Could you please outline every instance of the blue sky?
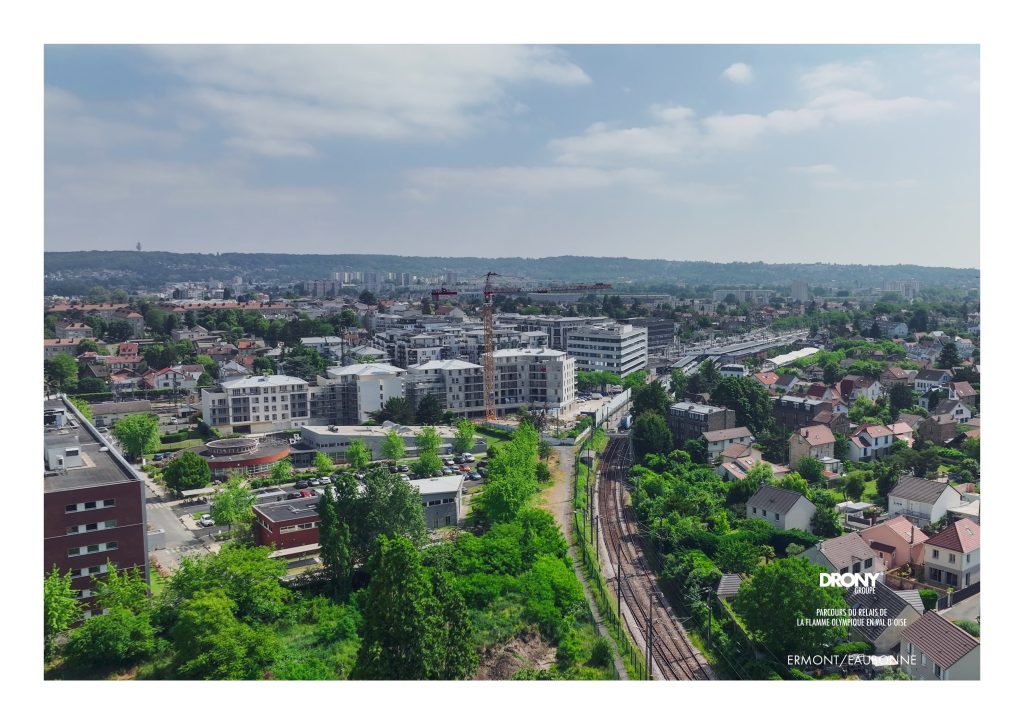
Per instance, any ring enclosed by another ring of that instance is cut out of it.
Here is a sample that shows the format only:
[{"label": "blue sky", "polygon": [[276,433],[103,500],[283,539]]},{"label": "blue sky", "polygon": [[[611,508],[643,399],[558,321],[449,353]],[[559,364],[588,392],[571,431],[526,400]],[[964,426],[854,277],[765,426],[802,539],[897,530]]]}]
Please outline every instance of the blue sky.
[{"label": "blue sky", "polygon": [[147,250],[373,253],[455,256],[539,256],[572,254],[723,261],[894,263],[979,266],[979,56],[977,46],[48,46],[45,54],[46,249],[131,249],[139,240]]}]

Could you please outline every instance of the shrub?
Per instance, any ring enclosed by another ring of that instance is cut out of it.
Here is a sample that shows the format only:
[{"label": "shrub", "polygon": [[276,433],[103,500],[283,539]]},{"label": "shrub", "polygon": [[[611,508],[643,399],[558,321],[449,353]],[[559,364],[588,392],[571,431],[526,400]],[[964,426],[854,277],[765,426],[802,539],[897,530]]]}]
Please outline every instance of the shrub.
[{"label": "shrub", "polygon": [[833,649],[833,654],[840,655],[869,654],[873,651],[872,645],[865,642],[856,641],[843,643],[836,645]]},{"label": "shrub", "polygon": [[604,668],[610,666],[612,662],[612,648],[608,639],[601,637],[595,643],[592,649],[590,658],[588,663],[593,666],[599,668]]},{"label": "shrub", "polygon": [[925,610],[932,610],[936,607],[938,599],[938,593],[930,589],[920,589],[920,595],[925,608]]},{"label": "shrub", "polygon": [[971,620],[954,620],[954,623],[968,633],[976,638],[980,638],[980,626],[978,622]]}]

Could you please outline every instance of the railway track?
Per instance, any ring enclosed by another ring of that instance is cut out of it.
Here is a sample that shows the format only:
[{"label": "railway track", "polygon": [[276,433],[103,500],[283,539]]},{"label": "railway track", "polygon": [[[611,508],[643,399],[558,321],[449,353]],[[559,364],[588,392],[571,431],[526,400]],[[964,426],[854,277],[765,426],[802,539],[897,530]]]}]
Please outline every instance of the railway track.
[{"label": "railway track", "polygon": [[[652,630],[652,673],[658,678],[669,680],[708,680],[716,678],[710,666],[689,639],[684,626],[672,612],[671,606],[660,589],[642,546],[642,536],[632,507],[626,503],[624,483],[631,458],[630,443],[628,437],[612,437],[601,459],[597,488],[599,501],[602,536],[614,571],[607,580],[642,631],[638,646],[646,651],[646,640]],[[615,568],[620,566],[619,574],[615,575]]]}]

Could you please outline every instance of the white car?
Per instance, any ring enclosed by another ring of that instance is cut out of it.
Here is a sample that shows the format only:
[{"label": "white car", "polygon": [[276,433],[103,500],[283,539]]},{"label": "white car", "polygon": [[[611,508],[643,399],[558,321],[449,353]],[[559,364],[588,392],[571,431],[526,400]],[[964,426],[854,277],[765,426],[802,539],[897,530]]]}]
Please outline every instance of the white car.
[{"label": "white car", "polygon": [[211,527],[215,525],[215,522],[210,514],[203,514],[198,521],[198,524],[203,527]]}]

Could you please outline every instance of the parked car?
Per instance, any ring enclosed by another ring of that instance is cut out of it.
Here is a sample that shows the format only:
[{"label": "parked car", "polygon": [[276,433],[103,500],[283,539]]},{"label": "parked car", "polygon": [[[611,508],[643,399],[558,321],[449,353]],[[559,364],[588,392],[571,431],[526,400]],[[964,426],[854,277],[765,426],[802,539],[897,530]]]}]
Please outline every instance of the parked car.
[{"label": "parked car", "polygon": [[210,514],[202,514],[199,520],[198,524],[203,527],[210,527],[216,524],[215,522]]},{"label": "parked car", "polygon": [[296,499],[301,497],[301,493],[297,492],[291,492],[287,494],[286,499]]},{"label": "parked car", "polygon": [[403,473],[399,476],[405,481],[411,481],[411,479],[409,475]]},{"label": "parked car", "polygon": [[317,494],[315,490],[305,489],[300,492],[300,497],[304,498],[315,497]]},{"label": "parked car", "polygon": [[309,487],[309,483],[303,480],[299,480],[301,481],[296,482],[294,486],[297,489],[301,490]]},{"label": "parked car", "polygon": [[394,465],[389,465],[388,467],[388,471],[393,474],[399,472],[398,466]]},{"label": "parked car", "polygon": [[397,471],[401,473],[405,473],[409,472],[409,467],[410,466],[402,464],[404,465],[398,465],[397,467]]},{"label": "parked car", "polygon": [[487,464],[487,460],[481,460],[476,463],[476,467],[478,470],[486,468]]},{"label": "parked car", "polygon": [[478,481],[482,480],[482,475],[478,472],[473,472],[469,473],[469,475],[470,480]]},{"label": "parked car", "polygon": [[463,464],[458,467],[460,472],[470,472],[471,468],[467,465]]}]

